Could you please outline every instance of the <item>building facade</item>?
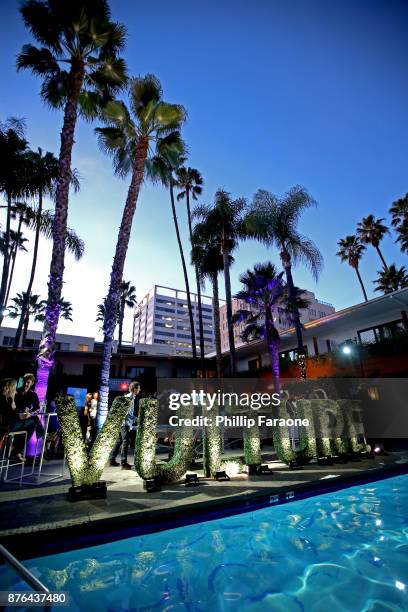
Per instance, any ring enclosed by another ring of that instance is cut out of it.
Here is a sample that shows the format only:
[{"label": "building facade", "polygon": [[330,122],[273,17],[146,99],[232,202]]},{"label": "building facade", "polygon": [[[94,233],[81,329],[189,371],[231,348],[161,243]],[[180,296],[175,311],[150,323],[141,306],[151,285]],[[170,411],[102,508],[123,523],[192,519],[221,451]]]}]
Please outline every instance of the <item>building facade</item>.
[{"label": "building facade", "polygon": [[[402,331],[408,332],[408,289],[402,289],[341,310],[315,320],[310,320],[304,323],[303,340],[307,355],[312,357],[330,353],[350,341],[357,345],[366,344],[373,344],[381,340],[396,337]],[[270,367],[270,359],[265,340],[257,340],[240,346],[237,352],[237,370],[241,372],[254,371],[266,367]],[[280,353],[283,358],[290,360],[295,360],[297,352],[297,342],[295,330],[292,328],[280,333]]]},{"label": "building facade", "polygon": [[[335,307],[331,304],[318,300],[313,292],[305,290],[302,295],[309,303],[308,309],[300,309],[300,318],[302,323],[304,323],[325,317],[335,312]],[[226,304],[223,304],[220,308],[221,348],[223,352],[229,350],[228,330]],[[280,333],[287,331],[292,325],[285,316],[283,310],[277,308],[275,315],[275,325]],[[235,346],[239,347],[244,344],[241,338],[241,334],[245,325],[244,323],[234,325],[234,330]],[[241,300],[233,298],[232,303],[232,311],[234,313],[241,309],[248,309],[248,305]]]},{"label": "building facade", "polygon": [[[157,345],[163,351],[170,355],[181,355],[188,356],[192,354],[192,346],[187,297],[186,291],[155,285],[144,297],[135,308],[132,339],[134,345]],[[212,298],[201,295],[205,352],[210,353],[215,349]],[[193,310],[197,350],[199,352],[199,325],[198,298],[196,294],[190,293]]]},{"label": "building facade", "polygon": [[[56,348],[60,351],[68,351],[91,352],[94,350],[94,345],[95,341],[93,337],[78,336],[58,333],[56,335]],[[16,332],[16,328],[6,327],[0,327],[0,347],[13,347]],[[42,335],[42,331],[32,330],[28,330],[24,345],[22,348],[38,350]]]}]

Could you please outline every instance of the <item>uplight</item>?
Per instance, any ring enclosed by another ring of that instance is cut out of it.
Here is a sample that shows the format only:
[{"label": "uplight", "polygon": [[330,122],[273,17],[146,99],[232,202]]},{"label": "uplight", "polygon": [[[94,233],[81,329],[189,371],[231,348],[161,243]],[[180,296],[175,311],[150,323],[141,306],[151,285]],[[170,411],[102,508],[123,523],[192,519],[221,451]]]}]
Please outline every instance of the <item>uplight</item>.
[{"label": "uplight", "polygon": [[382,525],[382,521],[380,519],[376,519],[375,524],[376,526],[380,526]]},{"label": "uplight", "polygon": [[397,580],[395,582],[395,586],[397,589],[402,591],[405,590],[405,584]]}]

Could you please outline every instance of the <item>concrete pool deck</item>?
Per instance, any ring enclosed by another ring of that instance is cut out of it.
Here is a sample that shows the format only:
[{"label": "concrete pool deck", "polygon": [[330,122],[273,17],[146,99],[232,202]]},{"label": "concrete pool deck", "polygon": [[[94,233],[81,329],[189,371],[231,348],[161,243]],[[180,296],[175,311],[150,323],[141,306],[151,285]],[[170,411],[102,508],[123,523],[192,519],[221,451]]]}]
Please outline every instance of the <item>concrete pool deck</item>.
[{"label": "concrete pool deck", "polygon": [[[7,547],[25,557],[24,545],[31,539],[41,543],[48,541],[47,546],[52,550],[52,540],[62,538],[68,540],[80,535],[86,536],[94,532],[111,534],[112,530],[153,526],[165,522],[177,524],[184,517],[198,517],[215,513],[223,513],[230,508],[230,513],[237,512],[240,508],[273,503],[277,494],[283,501],[285,496],[298,498],[302,495],[323,492],[328,488],[350,486],[362,480],[374,480],[383,476],[408,471],[408,452],[391,453],[371,459],[330,466],[308,465],[299,470],[291,470],[284,464],[271,458],[266,452],[263,460],[273,468],[273,474],[266,476],[255,476],[239,475],[226,482],[217,482],[211,479],[201,479],[198,487],[185,487],[182,483],[162,486],[162,492],[146,493],[143,488],[143,480],[133,471],[123,471],[119,468],[106,466],[102,478],[107,481],[108,491],[107,499],[70,503],[65,499],[70,482],[67,470],[65,478],[36,487],[30,486],[17,487],[2,482],[0,488],[0,541]],[[47,464],[44,473],[57,471],[59,462],[53,461]],[[202,477],[202,470],[196,469],[196,473]]]}]

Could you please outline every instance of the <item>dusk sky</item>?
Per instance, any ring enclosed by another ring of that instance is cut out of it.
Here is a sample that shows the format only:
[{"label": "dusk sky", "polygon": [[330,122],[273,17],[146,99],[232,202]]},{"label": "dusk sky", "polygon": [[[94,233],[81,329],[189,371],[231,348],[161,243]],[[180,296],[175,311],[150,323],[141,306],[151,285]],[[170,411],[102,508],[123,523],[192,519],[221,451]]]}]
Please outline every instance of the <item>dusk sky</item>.
[{"label": "dusk sky", "polygon": [[[280,194],[296,184],[304,185],[319,203],[303,217],[300,230],[315,241],[324,255],[325,267],[317,286],[305,268],[294,269],[294,281],[339,309],[363,301],[355,272],[335,256],[338,239],[354,232],[356,223],[370,212],[389,221],[388,210],[393,201],[408,192],[408,2],[392,0],[321,0],[224,0],[201,2],[182,0],[147,2],[111,0],[113,18],[127,25],[128,39],[125,55],[130,75],[156,74],[162,82],[165,100],[185,105],[189,117],[183,133],[191,154],[187,164],[200,170],[206,184],[201,202],[210,203],[218,187],[250,200],[259,187]],[[68,255],[63,296],[73,303],[74,323],[60,322],[60,332],[97,335],[96,306],[106,294],[116,239],[128,181],[114,178],[110,160],[100,152],[92,129],[98,125],[78,122],[73,162],[83,178],[81,193],[70,198],[69,223],[86,242],[86,254],[78,264]],[[15,58],[22,45],[31,40],[22,23],[17,0],[1,0],[0,8],[2,93],[0,99],[0,120],[12,115],[26,118],[29,145],[58,153],[62,113],[45,107],[39,96],[41,81],[27,72],[16,73]],[[183,279],[168,195],[161,189],[145,183],[138,203],[124,276],[136,286],[139,299],[155,283],[183,289]],[[240,246],[231,274],[233,292],[239,289],[238,275],[256,262],[270,259],[279,265],[278,253],[251,242]],[[371,298],[380,261],[374,249],[368,248],[360,269]],[[43,244],[34,292],[45,298],[51,245]],[[12,295],[26,288],[31,257],[20,254]],[[407,264],[407,256],[400,253],[392,235],[383,241],[383,253],[388,263]],[[179,218],[188,253],[185,208],[179,203]],[[15,325],[9,318],[3,324]]]}]

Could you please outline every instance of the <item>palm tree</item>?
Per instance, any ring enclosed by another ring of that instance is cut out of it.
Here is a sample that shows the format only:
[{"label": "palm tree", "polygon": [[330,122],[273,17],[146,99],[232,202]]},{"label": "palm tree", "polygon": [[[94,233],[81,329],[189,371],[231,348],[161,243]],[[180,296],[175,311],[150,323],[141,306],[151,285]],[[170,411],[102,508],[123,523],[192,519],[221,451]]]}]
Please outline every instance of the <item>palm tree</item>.
[{"label": "palm tree", "polygon": [[372,282],[378,285],[375,289],[375,291],[380,291],[385,294],[386,294],[408,287],[408,275],[405,266],[396,269],[396,264],[392,264],[388,267],[384,267],[381,271],[378,271],[378,279]]},{"label": "palm tree", "polygon": [[202,205],[195,208],[194,215],[203,222],[203,227],[206,227],[209,231],[208,239],[210,240],[212,236],[211,232],[215,231],[215,236],[218,240],[220,250],[223,260],[223,266],[225,286],[229,343],[230,374],[233,378],[236,374],[236,362],[234,333],[232,315],[232,301],[230,275],[231,254],[238,245],[239,240],[247,238],[247,232],[244,217],[244,213],[247,205],[245,199],[241,198],[233,200],[228,192],[221,189],[216,192],[213,207]]},{"label": "palm tree", "polygon": [[392,217],[391,224],[396,230],[398,236],[395,242],[400,242],[400,247],[402,252],[408,252],[408,193],[403,197],[395,201],[394,201],[389,211]]},{"label": "palm tree", "polygon": [[119,325],[118,348],[119,353],[121,348],[122,343],[123,325],[125,310],[126,307],[131,308],[135,306],[137,300],[136,293],[136,288],[130,284],[130,281],[122,281],[120,291],[119,309],[118,316]]},{"label": "palm tree", "polygon": [[101,328],[100,326],[99,331],[103,331],[103,324],[105,317],[105,307],[104,303],[101,303],[97,305],[97,315],[95,321],[99,323],[101,323]]},{"label": "palm tree", "polygon": [[300,263],[305,265],[311,272],[316,282],[323,267],[323,256],[313,241],[299,232],[298,225],[302,212],[317,204],[304,187],[298,185],[293,187],[281,198],[265,190],[259,190],[255,196],[249,213],[247,217],[247,229],[251,236],[255,237],[268,246],[276,245],[279,250],[282,264],[285,272],[288,291],[288,300],[293,313],[293,319],[296,332],[299,355],[304,355],[304,349],[302,327],[299,311],[296,305],[296,291],[292,274],[292,266]]},{"label": "palm tree", "polygon": [[[192,347],[192,355],[195,368],[197,356],[194,316],[191,300],[190,288],[184,251],[181,239],[175,204],[174,189],[176,182],[174,174],[184,161],[185,145],[181,138],[179,133],[175,133],[164,139],[157,145],[156,154],[147,163],[146,168],[149,178],[154,182],[161,182],[162,185],[169,190],[173,220],[183,271],[188,310],[190,326],[190,331]],[[175,155],[174,147],[177,147],[178,150]]]},{"label": "palm tree", "polygon": [[398,237],[396,241],[400,243],[400,248],[402,252],[408,253],[408,221],[404,221],[398,228],[397,230],[398,234]]},{"label": "palm tree", "polygon": [[28,69],[43,78],[41,96],[50,107],[63,109],[64,114],[58,165],[58,177],[56,182],[55,213],[53,232],[53,244],[49,277],[47,306],[41,343],[37,358],[39,362],[37,391],[41,402],[45,399],[49,375],[53,362],[55,338],[60,312],[59,305],[63,283],[65,247],[70,183],[72,175],[71,160],[78,114],[82,114],[87,119],[94,119],[99,108],[117,91],[123,87],[126,81],[125,62],[117,56],[124,46],[125,30],[122,25],[111,21],[108,0],[24,0],[21,9],[23,21],[41,47],[25,44],[17,59],[17,69]]},{"label": "palm tree", "polygon": [[376,249],[385,269],[387,265],[379,247],[380,242],[389,231],[387,227],[383,224],[384,218],[375,219],[374,215],[370,214],[361,221],[357,226],[357,234],[362,244],[371,244]]},{"label": "palm tree", "polygon": [[[7,307],[10,292],[14,274],[14,271],[17,254],[19,251],[23,251],[27,252],[25,245],[28,241],[24,236],[21,231],[10,230],[10,252],[11,250],[10,259],[11,265],[9,275],[7,289],[5,299],[5,306]],[[5,243],[4,233],[2,239],[2,244]],[[19,227],[21,227],[22,220],[20,216]]]},{"label": "palm tree", "polygon": [[[182,166],[176,170],[177,186],[181,190],[177,197],[178,202],[185,198],[187,209],[190,243],[192,245],[193,236],[192,219],[190,203],[190,195],[193,200],[197,200],[198,196],[202,193],[203,180],[199,171],[193,168]],[[200,343],[201,369],[204,375],[205,370],[204,351],[204,339],[201,294],[201,285],[197,265],[193,263],[195,270],[197,296],[198,300],[199,329]]]},{"label": "palm tree", "polygon": [[[61,297],[59,302],[60,312],[60,317],[66,320],[73,321],[72,316],[72,304],[68,301]],[[46,300],[42,300],[40,304],[40,311],[36,319],[38,321],[44,321],[46,314],[47,304]]]},{"label": "palm tree", "polygon": [[[197,270],[200,284],[204,285],[207,278],[211,281],[213,295],[212,299],[213,313],[213,320],[215,340],[217,373],[217,377],[221,378],[223,374],[223,369],[221,343],[220,312],[219,298],[218,275],[223,269],[223,258],[221,252],[220,240],[217,237],[216,228],[207,228],[205,222],[195,224],[192,237],[192,246],[191,259]],[[230,266],[234,260],[230,255]],[[193,211],[193,218],[195,215],[195,211]]]},{"label": "palm tree", "polygon": [[21,195],[25,195],[30,192],[26,177],[26,155],[28,144],[24,136],[25,128],[25,121],[11,117],[5,122],[0,124],[0,155],[2,162],[0,165],[0,190],[4,195],[7,203],[6,222],[6,226],[4,234],[3,265],[0,284],[0,326],[4,316],[4,310],[6,306],[5,300],[9,278],[11,258],[12,253],[10,247],[10,243],[11,223],[13,211],[13,199]]},{"label": "palm tree", "polygon": [[[32,193],[38,200],[37,207],[29,213],[30,227],[35,231],[31,269],[27,289],[23,294],[28,302],[31,292],[35,277],[37,263],[40,234],[44,235],[47,239],[52,239],[53,233],[54,213],[48,210],[43,211],[43,200],[45,196],[54,197],[55,193],[55,183],[58,176],[59,167],[57,158],[50,152],[43,153],[42,149],[38,148],[37,152],[31,150],[27,154],[27,158],[30,165],[30,182]],[[71,228],[66,227],[66,249],[73,254],[76,260],[80,259],[84,252],[84,243]],[[23,307],[14,342],[14,348],[18,348],[25,317],[25,307]],[[71,185],[76,193],[80,187],[78,172],[74,169],[71,174]]]},{"label": "palm tree", "polygon": [[105,301],[104,339],[98,412],[98,427],[102,426],[107,414],[109,385],[109,377],[113,337],[117,319],[117,312],[124,266],[130,238],[131,229],[140,189],[144,176],[146,160],[152,143],[158,144],[162,138],[167,137],[179,128],[185,117],[185,111],[181,106],[164,102],[162,98],[162,90],[159,80],[152,74],[144,77],[131,79],[129,91],[130,113],[123,102],[116,101],[107,103],[103,115],[108,127],[97,128],[100,148],[112,156],[115,173],[123,178],[130,174],[131,178],[118,235],[109,288]]},{"label": "palm tree", "polygon": [[233,323],[246,323],[241,335],[243,342],[259,338],[266,339],[271,363],[275,392],[280,393],[279,368],[279,333],[274,323],[274,314],[279,306],[281,306],[284,293],[283,272],[278,273],[276,268],[272,263],[268,262],[263,264],[256,264],[252,270],[247,270],[239,279],[244,288],[236,294],[235,298],[244,302],[248,305],[248,309],[238,309],[233,317]]},{"label": "palm tree", "polygon": [[341,262],[347,262],[356,272],[364,297],[365,301],[368,301],[366,291],[359,270],[359,263],[366,248],[360,241],[358,237],[354,235],[350,235],[338,241],[339,250],[336,255],[341,258]]},{"label": "palm tree", "polygon": [[393,203],[389,211],[392,217],[391,224],[393,227],[397,227],[404,222],[408,222],[408,193],[406,193],[405,196],[393,202]]},{"label": "palm tree", "polygon": [[[24,348],[30,319],[33,316],[35,321],[39,321],[44,307],[44,301],[40,300],[40,296],[37,294],[32,294],[28,301],[28,306],[25,311],[22,340],[22,345]],[[20,317],[23,310],[23,306],[27,300],[26,301],[24,293],[17,293],[15,297],[10,300],[14,303],[9,306],[7,316],[13,319]]]}]

